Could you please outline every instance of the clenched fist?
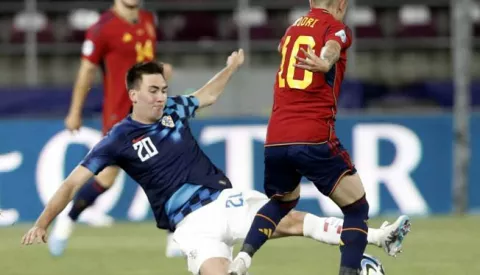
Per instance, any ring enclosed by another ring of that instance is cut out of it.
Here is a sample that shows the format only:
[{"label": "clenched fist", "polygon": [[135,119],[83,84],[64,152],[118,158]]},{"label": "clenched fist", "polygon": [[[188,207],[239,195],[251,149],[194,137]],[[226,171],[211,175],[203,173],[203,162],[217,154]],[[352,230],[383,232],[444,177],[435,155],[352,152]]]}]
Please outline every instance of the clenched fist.
[{"label": "clenched fist", "polygon": [[235,51],[228,57],[227,62],[227,66],[232,66],[236,68],[240,67],[244,62],[244,53],[243,49],[239,49],[238,51]]}]

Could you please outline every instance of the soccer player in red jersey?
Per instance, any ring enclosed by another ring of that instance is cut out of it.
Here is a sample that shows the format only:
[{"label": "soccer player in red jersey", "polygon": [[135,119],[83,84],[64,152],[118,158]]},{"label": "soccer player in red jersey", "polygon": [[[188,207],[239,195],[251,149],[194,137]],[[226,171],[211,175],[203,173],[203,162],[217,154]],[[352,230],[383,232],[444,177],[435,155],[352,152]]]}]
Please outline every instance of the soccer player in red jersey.
[{"label": "soccer player in red jersey", "polygon": [[[130,112],[131,104],[125,84],[125,76],[129,68],[137,63],[155,60],[156,34],[156,20],[154,14],[140,8],[140,0],[115,0],[112,8],[103,13],[98,21],[87,30],[85,39],[82,48],[82,58],[73,92],[70,109],[65,121],[66,128],[72,131],[78,130],[82,125],[81,115],[85,100],[94,79],[97,67],[100,67],[103,73],[104,99],[102,117],[102,131],[104,135]],[[83,210],[93,204],[98,197],[112,186],[119,172],[119,168],[111,165],[95,177],[95,181],[85,185],[79,191],[67,218],[59,219],[53,231],[49,248],[52,255],[62,255],[67,239],[71,233],[73,225]],[[167,80],[173,71],[169,64],[163,64]],[[99,225],[112,222],[108,216],[105,220],[98,220]]]},{"label": "soccer player in red jersey", "polygon": [[[302,176],[313,182],[320,192],[334,201],[341,209],[344,215],[344,222],[341,234],[341,252],[340,275],[361,274],[361,261],[367,242],[368,228],[367,224],[369,207],[361,180],[357,173],[348,153],[342,146],[335,133],[335,120],[337,113],[337,101],[347,62],[347,50],[352,42],[351,32],[342,21],[347,10],[348,0],[310,0],[311,11],[288,28],[279,45],[279,51],[282,57],[274,88],[274,100],[272,113],[268,126],[265,147],[265,170],[264,187],[270,201],[258,211],[240,252],[230,267],[230,274],[245,275],[254,254],[272,235],[264,232],[274,232],[277,225],[298,203],[300,192],[300,181]],[[408,231],[409,219],[406,215],[388,240],[388,246],[396,253],[399,244]]]}]

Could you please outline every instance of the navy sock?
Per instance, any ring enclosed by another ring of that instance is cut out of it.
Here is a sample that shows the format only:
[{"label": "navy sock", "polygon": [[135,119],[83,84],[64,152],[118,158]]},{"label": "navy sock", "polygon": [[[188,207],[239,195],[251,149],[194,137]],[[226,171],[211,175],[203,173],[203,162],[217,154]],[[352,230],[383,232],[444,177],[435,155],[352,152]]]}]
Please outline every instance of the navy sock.
[{"label": "navy sock", "polygon": [[298,202],[298,199],[291,201],[287,201],[283,202],[275,199],[270,199],[270,201],[261,208],[257,213],[254,219],[243,245],[241,251],[246,253],[253,257],[254,253],[272,236],[279,222],[295,207]]},{"label": "navy sock", "polygon": [[86,184],[79,190],[75,199],[74,200],[73,206],[69,213],[69,217],[74,221],[76,221],[81,213],[88,207],[93,204],[97,197],[99,196],[107,190],[107,188],[105,188],[96,182],[93,181]]},{"label": "navy sock", "polygon": [[341,254],[341,262],[340,275],[355,274],[361,267],[361,260],[367,244],[368,224],[367,225],[369,207],[368,203],[364,195],[362,198],[352,204],[341,208],[344,215],[344,220],[340,246]]}]

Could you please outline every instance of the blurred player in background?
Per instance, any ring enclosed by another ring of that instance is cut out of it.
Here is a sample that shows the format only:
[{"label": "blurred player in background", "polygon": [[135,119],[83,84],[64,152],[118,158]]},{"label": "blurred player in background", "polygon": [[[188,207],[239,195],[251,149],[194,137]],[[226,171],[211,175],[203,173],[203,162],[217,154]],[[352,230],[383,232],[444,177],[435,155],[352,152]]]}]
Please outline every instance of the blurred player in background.
[{"label": "blurred player in background", "polygon": [[[233,189],[229,180],[222,171],[215,166],[199,147],[189,128],[189,118],[193,117],[198,109],[206,107],[216,102],[233,74],[244,62],[243,51],[233,52],[227,61],[227,66],[208,82],[205,86],[188,96],[167,97],[167,86],[161,65],[151,62],[134,65],[127,75],[127,84],[130,98],[133,103],[133,112],[115,126],[89,153],[67,178],[49,202],[33,227],[23,236],[22,243],[27,245],[42,241],[46,243],[46,230],[54,218],[64,209],[75,194],[89,179],[111,165],[116,164],[126,171],[144,190],[147,195],[159,228],[174,231],[174,238],[188,259],[188,268],[191,273],[205,275],[226,274],[232,255],[233,245],[244,238],[258,209],[268,202],[268,197],[254,190],[242,191]],[[339,244],[342,220],[334,218],[321,218],[302,212],[290,212],[274,231],[264,232],[275,238],[289,236],[305,236],[330,244]],[[392,225],[385,224],[379,229],[372,229],[369,233],[369,242],[383,248],[389,252],[386,242],[403,218],[401,217]]]},{"label": "blurred player in background", "polygon": [[[115,0],[112,8],[102,14],[98,22],[87,30],[85,40],[82,47],[82,58],[73,93],[70,109],[65,121],[66,128],[72,131],[78,130],[82,125],[82,112],[85,100],[94,80],[97,67],[101,68],[103,74],[104,98],[102,117],[102,131],[104,135],[114,125],[125,117],[130,112],[131,104],[125,85],[125,76],[129,68],[136,63],[155,60],[156,34],[156,20],[154,14],[140,8],[141,0]],[[119,172],[119,167],[112,166],[107,168],[92,181],[83,187],[79,192],[67,217],[61,216],[57,221],[52,234],[49,249],[53,255],[58,256],[62,254],[72,231],[74,223],[85,209],[93,204],[98,197],[112,186]],[[108,216],[103,216],[96,221],[97,225],[109,225],[114,221]],[[168,80],[172,72],[171,65],[164,64],[165,76]]]},{"label": "blurred player in background", "polygon": [[[347,50],[352,42],[351,32],[343,23],[349,0],[310,0],[311,11],[288,28],[279,45],[281,63],[274,86],[274,102],[271,117],[268,126],[265,147],[265,172],[264,187],[270,201],[259,210],[254,220],[240,252],[232,264],[230,274],[245,275],[255,252],[266,242],[270,235],[264,232],[273,232],[278,224],[297,204],[300,194],[300,181],[303,176],[312,181],[320,192],[334,201],[341,209],[344,215],[344,221],[341,236],[341,250],[340,275],[360,275],[360,264],[367,242],[368,226],[367,226],[369,207],[361,180],[357,173],[348,153],[342,146],[335,133],[335,119],[337,112],[337,102],[347,63]],[[389,245],[401,240],[408,231],[409,219],[405,216],[395,232],[388,240]],[[393,247],[394,253],[399,248]]]}]

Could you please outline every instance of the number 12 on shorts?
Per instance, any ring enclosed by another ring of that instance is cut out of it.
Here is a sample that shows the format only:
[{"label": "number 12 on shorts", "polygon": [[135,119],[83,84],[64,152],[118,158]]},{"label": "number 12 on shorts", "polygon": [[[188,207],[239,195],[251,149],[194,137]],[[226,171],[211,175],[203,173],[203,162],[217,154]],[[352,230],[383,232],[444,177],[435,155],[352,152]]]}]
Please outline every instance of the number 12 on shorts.
[{"label": "number 12 on shorts", "polygon": [[243,206],[244,202],[243,195],[242,193],[238,193],[240,194],[231,195],[227,198],[225,207],[228,208],[236,207],[240,207]]}]

